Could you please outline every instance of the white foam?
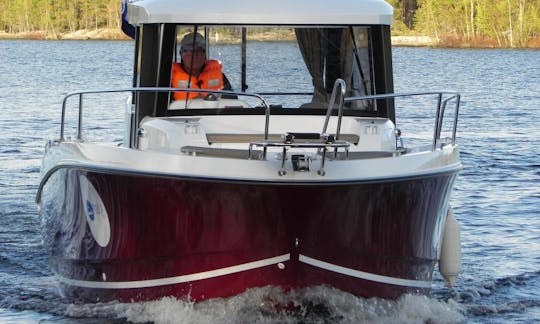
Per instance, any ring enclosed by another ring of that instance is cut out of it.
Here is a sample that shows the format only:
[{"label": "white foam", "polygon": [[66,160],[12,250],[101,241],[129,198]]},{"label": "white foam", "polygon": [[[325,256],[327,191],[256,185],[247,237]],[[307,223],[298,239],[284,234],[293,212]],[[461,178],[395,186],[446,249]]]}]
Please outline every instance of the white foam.
[{"label": "white foam", "polygon": [[135,323],[153,322],[157,324],[184,323],[286,323],[311,322],[362,323],[457,323],[464,322],[465,307],[452,300],[442,301],[425,296],[413,295],[405,295],[396,300],[391,300],[376,298],[361,298],[327,287],[313,287],[295,291],[284,292],[278,288],[272,287],[251,289],[242,294],[228,298],[219,298],[197,303],[187,300],[178,300],[169,296],[156,301],[135,303],[114,304],[114,309],[117,318],[124,318]]}]

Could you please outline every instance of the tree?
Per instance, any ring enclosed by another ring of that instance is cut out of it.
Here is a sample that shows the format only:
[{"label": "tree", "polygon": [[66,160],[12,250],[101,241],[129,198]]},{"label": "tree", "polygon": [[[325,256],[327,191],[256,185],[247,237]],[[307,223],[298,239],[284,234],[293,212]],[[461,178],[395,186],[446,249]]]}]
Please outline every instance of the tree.
[{"label": "tree", "polygon": [[418,8],[416,0],[403,0],[403,6],[402,11],[403,21],[406,26],[410,29],[414,29],[414,16],[417,9]]}]

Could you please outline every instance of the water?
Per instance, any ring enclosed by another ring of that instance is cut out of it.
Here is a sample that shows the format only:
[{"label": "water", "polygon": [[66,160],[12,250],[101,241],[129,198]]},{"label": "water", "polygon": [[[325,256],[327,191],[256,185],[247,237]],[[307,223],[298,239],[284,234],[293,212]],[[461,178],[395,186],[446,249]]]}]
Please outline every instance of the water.
[{"label": "water", "polygon": [[[115,303],[83,305],[70,304],[58,295],[55,278],[51,276],[41,244],[40,222],[34,201],[45,140],[58,137],[61,99],[69,91],[131,86],[133,42],[0,41],[0,184],[0,323],[120,323],[124,322],[189,323],[223,322],[228,323],[359,323],[454,323],[458,322],[481,323],[540,322],[540,152],[540,51],[520,50],[468,50],[413,48],[394,48],[395,91],[453,89],[461,92],[463,96],[458,136],[465,168],[458,178],[451,202],[456,217],[462,225],[463,265],[455,289],[446,289],[437,273],[433,296],[405,296],[396,301],[358,298],[327,288],[318,287],[287,293],[271,287],[251,290],[242,295],[198,304],[166,298],[155,302],[128,304]],[[413,115],[421,121],[423,114],[412,111],[397,111],[398,119]],[[272,301],[279,301],[286,308],[276,308]]]}]

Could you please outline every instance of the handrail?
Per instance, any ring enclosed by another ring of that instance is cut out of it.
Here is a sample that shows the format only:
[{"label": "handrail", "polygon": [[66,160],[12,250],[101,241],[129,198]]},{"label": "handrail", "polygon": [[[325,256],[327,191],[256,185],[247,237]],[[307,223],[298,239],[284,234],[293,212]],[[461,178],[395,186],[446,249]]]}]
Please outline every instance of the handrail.
[{"label": "handrail", "polygon": [[[339,94],[338,111],[338,120],[335,139],[338,140],[340,135],[341,122],[345,103],[350,102],[364,100],[372,100],[405,97],[434,95],[438,95],[438,100],[432,146],[432,150],[436,149],[437,142],[440,138],[445,111],[447,106],[450,101],[455,100],[453,124],[451,142],[454,146],[456,140],[457,124],[460,105],[460,94],[456,92],[447,90],[403,93],[379,94],[374,95],[345,97],[346,87],[345,81],[338,79],[335,82],[327,110],[325,120],[322,131],[322,135],[326,133],[332,110],[335,108],[335,102]],[[261,94],[247,93],[232,91],[224,91],[200,89],[184,89],[168,87],[135,87],[131,88],[104,90],[92,90],[69,93],[63,98],[60,131],[60,142],[64,141],[65,119],[67,102],[70,97],[79,96],[79,103],[77,137],[78,141],[82,139],[82,128],[83,96],[90,94],[131,92],[132,94],[143,92],[188,92],[193,91],[205,93],[211,93],[235,95],[257,98],[265,109],[265,122],[264,139],[268,140],[269,136],[270,106],[262,96]]]},{"label": "handrail", "polygon": [[63,99],[61,115],[60,136],[59,142],[64,141],[65,118],[68,99],[75,96],[79,97],[78,125],[77,130],[77,139],[82,140],[82,126],[83,120],[82,116],[83,108],[83,96],[89,94],[112,93],[130,92],[133,94],[143,92],[188,92],[209,93],[231,95],[238,95],[246,97],[253,97],[259,99],[265,108],[267,121],[265,127],[266,129],[265,134],[267,139],[268,134],[270,107],[266,101],[261,95],[257,94],[243,93],[234,91],[198,89],[187,89],[167,87],[135,87],[131,88],[127,88],[103,90],[91,90],[68,93]]},{"label": "handrail", "polygon": [[339,139],[343,109],[346,90],[346,84],[344,80],[338,78],[334,83],[333,90],[329,101],[327,110],[325,120],[322,131],[322,135],[326,133],[329,120],[331,112],[334,108],[337,95],[338,87],[341,90],[340,93],[338,111],[338,120],[336,132],[336,140]]},{"label": "handrail", "polygon": [[451,141],[452,145],[455,145],[456,139],[457,126],[461,95],[458,92],[445,90],[433,91],[417,92],[401,93],[379,94],[375,95],[361,96],[346,97],[343,102],[350,102],[363,100],[386,99],[390,98],[407,97],[420,96],[437,95],[438,97],[437,109],[433,134],[432,151],[436,150],[437,142],[440,137],[442,128],[445,110],[447,105],[450,101],[455,100],[454,112],[454,116]]}]

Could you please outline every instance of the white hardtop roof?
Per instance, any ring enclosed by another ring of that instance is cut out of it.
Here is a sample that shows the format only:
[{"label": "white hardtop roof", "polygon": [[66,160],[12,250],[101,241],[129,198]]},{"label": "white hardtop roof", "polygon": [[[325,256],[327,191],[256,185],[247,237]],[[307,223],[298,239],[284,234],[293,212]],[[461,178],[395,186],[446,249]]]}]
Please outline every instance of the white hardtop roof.
[{"label": "white hardtop roof", "polygon": [[246,25],[342,25],[350,24],[357,25],[390,25],[392,21],[393,9],[389,4],[382,0],[270,0],[266,1],[246,0],[130,0],[127,17],[130,24],[135,25],[158,23],[177,23],[210,25],[223,24]]}]

